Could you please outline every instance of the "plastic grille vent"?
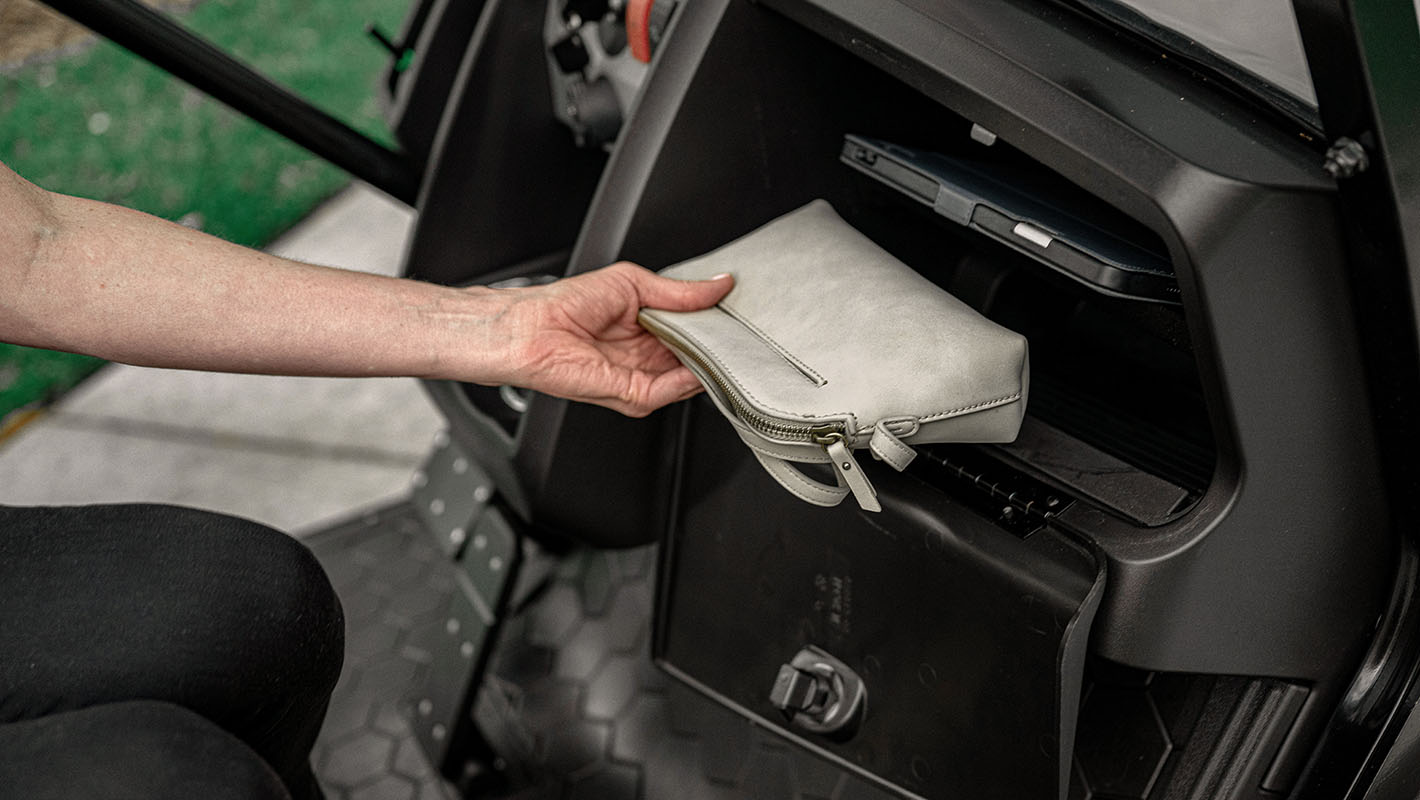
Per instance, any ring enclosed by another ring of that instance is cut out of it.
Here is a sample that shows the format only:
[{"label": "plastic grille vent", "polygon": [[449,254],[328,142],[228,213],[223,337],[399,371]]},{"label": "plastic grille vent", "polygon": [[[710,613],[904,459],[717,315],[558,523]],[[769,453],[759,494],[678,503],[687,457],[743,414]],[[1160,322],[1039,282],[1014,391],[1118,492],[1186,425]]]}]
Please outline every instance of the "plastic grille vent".
[{"label": "plastic grille vent", "polygon": [[1051,518],[1069,506],[1071,500],[1045,484],[1009,468],[974,447],[937,445],[918,448],[919,456],[909,471],[928,483],[948,491],[956,499],[1017,536],[1025,538],[1047,523]]}]

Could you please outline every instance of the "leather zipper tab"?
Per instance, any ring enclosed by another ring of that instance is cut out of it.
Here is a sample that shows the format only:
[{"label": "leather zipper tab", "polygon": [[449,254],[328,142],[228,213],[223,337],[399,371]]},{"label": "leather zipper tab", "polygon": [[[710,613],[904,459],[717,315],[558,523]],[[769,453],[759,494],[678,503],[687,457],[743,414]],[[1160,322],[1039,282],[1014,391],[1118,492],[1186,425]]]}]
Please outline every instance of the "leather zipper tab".
[{"label": "leather zipper tab", "polygon": [[825,446],[840,484],[847,487],[864,510],[875,512],[881,511],[881,506],[877,500],[876,491],[860,467],[841,435],[833,438]]}]

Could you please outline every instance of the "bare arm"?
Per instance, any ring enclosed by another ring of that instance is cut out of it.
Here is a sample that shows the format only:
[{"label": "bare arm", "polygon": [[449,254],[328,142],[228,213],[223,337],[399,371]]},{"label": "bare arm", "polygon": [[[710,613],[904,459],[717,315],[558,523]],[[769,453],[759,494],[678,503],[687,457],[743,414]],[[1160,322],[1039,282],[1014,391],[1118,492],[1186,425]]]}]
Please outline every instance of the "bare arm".
[{"label": "bare arm", "polygon": [[131,364],[223,371],[332,376],[416,376],[524,386],[638,415],[695,392],[695,379],[635,323],[636,310],[645,305],[686,310],[712,305],[730,289],[731,280],[692,283],[667,280],[630,265],[619,265],[543,287],[515,290],[461,289],[303,264],[253,251],[129,209],[45,192],[0,165],[0,341],[87,353]]}]

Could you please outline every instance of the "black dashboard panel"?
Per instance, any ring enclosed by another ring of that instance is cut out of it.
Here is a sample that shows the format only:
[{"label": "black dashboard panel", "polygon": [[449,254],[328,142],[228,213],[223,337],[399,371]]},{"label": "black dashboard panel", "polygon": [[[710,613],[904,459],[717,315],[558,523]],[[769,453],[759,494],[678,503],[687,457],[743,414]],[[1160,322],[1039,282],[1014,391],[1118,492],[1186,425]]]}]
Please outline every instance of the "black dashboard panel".
[{"label": "black dashboard panel", "polygon": [[[687,6],[676,29],[677,44],[659,61],[595,200],[571,262],[573,272],[625,257],[658,267],[707,250],[815,196],[828,197],[854,223],[894,253],[986,310],[1034,328],[1040,352],[1093,331],[1109,349],[1063,354],[1052,368],[1060,386],[1051,425],[1113,456],[1148,462],[1108,441],[1108,434],[1141,422],[1127,411],[1179,399],[1177,413],[1142,416],[1159,434],[1149,450],[1164,463],[1136,465],[1197,494],[1190,505],[1161,525],[1141,525],[1098,501],[1076,503],[1059,520],[1097,542],[1109,556],[1109,585],[1094,643],[1099,654],[1143,668],[1324,679],[1355,658],[1368,635],[1389,570],[1389,531],[1349,307],[1345,307],[1334,196],[1310,145],[1274,128],[1231,95],[1213,95],[1062,9],[1024,4],[853,3],[840,0],[768,0],[762,4],[704,2]],[[1166,246],[1181,288],[1182,308],[1172,317],[1079,293],[974,240],[953,237],[904,204],[894,206],[835,161],[845,132],[859,132],[944,152],[974,146],[967,133],[975,122],[1002,140],[985,155],[1057,173],[1151,229]],[[1113,381],[1158,402],[1091,403],[1091,397],[1118,397]],[[1144,340],[1171,355],[1150,365]]]},{"label": "black dashboard panel", "polygon": [[[966,561],[990,545],[1010,554],[1064,537],[1100,557],[1106,579],[1083,668],[1045,670],[1039,650],[991,683],[964,669],[984,694],[1017,683],[1034,692],[1082,693],[1071,787],[1071,796],[1204,796],[1238,800],[1284,794],[1297,784],[1328,724],[1369,748],[1387,704],[1376,689],[1403,685],[1387,635],[1404,625],[1384,616],[1387,588],[1407,597],[1395,576],[1396,534],[1407,507],[1410,348],[1413,322],[1394,313],[1409,291],[1378,277],[1389,259],[1374,233],[1390,221],[1357,195],[1392,173],[1386,164],[1339,186],[1324,171],[1316,134],[1067,3],[1044,0],[689,0],[680,4],[611,155],[577,150],[550,107],[540,23],[549,8],[545,0],[485,0],[430,150],[432,154],[406,272],[447,283],[582,272],[625,258],[658,268],[707,251],[819,196],[900,260],[1031,341],[1033,391],[1023,435],[1012,446],[924,446],[906,475],[883,474],[905,500],[890,525],[842,508],[805,515],[792,499],[736,482],[756,472],[716,418],[679,406],[640,421],[538,395],[509,404],[498,388],[430,384],[456,438],[496,482],[501,500],[532,536],[561,548],[569,538],[608,548],[665,541],[667,575],[744,582],[732,558],[706,569],[674,561],[679,543],[800,537],[810,550],[820,528],[867,541],[934,531],[959,543]],[[1103,212],[1089,217],[1147,245],[1170,284],[1165,302],[1142,302],[1100,291],[1011,243],[1008,224],[986,234],[949,220],[839,160],[849,134],[967,161],[1002,181],[1020,175]],[[1024,627],[963,589],[953,596],[966,618],[921,614],[902,626],[888,615],[880,652],[898,652],[911,642],[1019,645]],[[665,646],[661,662],[711,695],[748,709],[759,683],[735,685],[736,651]],[[664,586],[658,642],[695,641],[680,620],[713,619],[716,609],[673,579]],[[1298,8],[1307,43],[1344,39],[1350,25]],[[892,601],[892,576],[868,570],[875,600]],[[1043,562],[982,559],[981,586],[1000,576],[988,570]],[[1322,113],[1340,117],[1352,105],[1342,90]],[[1040,729],[1024,715],[989,733]],[[1313,62],[1345,67],[1345,47]],[[779,652],[793,634],[764,630]],[[930,606],[922,581],[903,591]],[[787,604],[763,609],[783,623]]]}]

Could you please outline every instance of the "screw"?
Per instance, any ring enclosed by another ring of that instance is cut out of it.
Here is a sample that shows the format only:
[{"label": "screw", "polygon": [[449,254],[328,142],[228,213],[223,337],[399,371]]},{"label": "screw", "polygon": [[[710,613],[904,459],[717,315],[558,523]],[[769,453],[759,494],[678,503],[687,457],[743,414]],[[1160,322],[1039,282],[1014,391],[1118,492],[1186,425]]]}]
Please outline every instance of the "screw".
[{"label": "screw", "polygon": [[1348,178],[1366,170],[1369,165],[1369,157],[1362,145],[1347,137],[1340,137],[1326,152],[1322,168],[1334,179]]}]

